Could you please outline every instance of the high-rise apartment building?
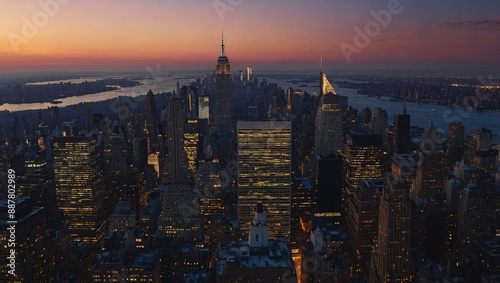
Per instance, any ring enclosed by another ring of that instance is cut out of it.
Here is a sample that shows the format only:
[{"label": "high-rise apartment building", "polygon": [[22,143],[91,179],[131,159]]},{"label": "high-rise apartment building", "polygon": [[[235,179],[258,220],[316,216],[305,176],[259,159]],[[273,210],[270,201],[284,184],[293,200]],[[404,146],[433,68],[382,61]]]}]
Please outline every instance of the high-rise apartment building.
[{"label": "high-rise apartment building", "polygon": [[238,121],[238,198],[238,219],[243,235],[248,235],[251,220],[255,203],[262,203],[267,213],[267,220],[269,227],[269,238],[274,239],[280,236],[289,239],[290,233],[291,171],[291,122],[287,121]]}]

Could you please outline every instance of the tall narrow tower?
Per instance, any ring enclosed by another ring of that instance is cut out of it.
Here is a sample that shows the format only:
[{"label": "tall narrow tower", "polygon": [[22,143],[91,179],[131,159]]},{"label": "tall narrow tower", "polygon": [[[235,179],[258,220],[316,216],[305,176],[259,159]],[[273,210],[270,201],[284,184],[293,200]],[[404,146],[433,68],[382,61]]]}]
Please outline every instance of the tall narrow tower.
[{"label": "tall narrow tower", "polygon": [[394,116],[394,132],[395,134],[393,142],[393,151],[397,153],[410,153],[410,116],[408,113],[407,115],[406,104],[403,109],[403,114],[397,115]]},{"label": "tall narrow tower", "polygon": [[250,229],[248,242],[250,247],[255,247],[259,248],[268,247],[268,229],[267,225],[266,216],[264,212],[262,203],[258,203],[256,209],[256,213],[254,218],[251,224]]},{"label": "tall narrow tower", "polygon": [[153,153],[159,151],[158,130],[158,122],[157,111],[153,92],[150,89],[146,96],[147,100],[147,110],[146,125],[148,144],[148,154]]},{"label": "tall narrow tower", "polygon": [[246,72],[246,81],[249,83],[253,82],[252,81],[252,66],[250,63],[247,67]]},{"label": "tall narrow tower", "polygon": [[232,98],[231,91],[231,81],[230,64],[228,59],[225,53],[225,48],[223,35],[222,34],[221,52],[218,58],[216,66],[216,93],[215,126],[217,130],[217,133],[223,136],[227,136],[232,130],[231,103]]},{"label": "tall narrow tower", "polygon": [[343,146],[343,134],[341,108],[338,95],[328,80],[327,76],[320,67],[320,103],[318,106],[315,125],[315,152],[317,156],[327,156],[337,152]]},{"label": "tall narrow tower", "polygon": [[172,97],[169,101],[167,111],[167,162],[166,166],[167,170],[167,180],[172,181],[187,180],[188,176],[187,168],[188,168],[186,152],[184,150],[184,125],[182,101],[177,97]]}]

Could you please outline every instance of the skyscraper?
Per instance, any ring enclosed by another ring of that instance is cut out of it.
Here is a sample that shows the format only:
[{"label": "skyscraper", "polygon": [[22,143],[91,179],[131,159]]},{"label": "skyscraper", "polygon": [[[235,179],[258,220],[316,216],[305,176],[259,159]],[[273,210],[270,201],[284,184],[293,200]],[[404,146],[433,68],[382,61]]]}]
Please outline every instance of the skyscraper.
[{"label": "skyscraper", "polygon": [[17,183],[17,188],[22,195],[29,196],[33,204],[36,205],[45,207],[47,218],[47,223],[50,227],[54,227],[60,224],[60,213],[57,207],[54,179],[49,163],[47,161],[47,151],[33,149],[25,154],[25,160],[26,174],[19,179]]},{"label": "skyscraper", "polygon": [[248,235],[251,220],[255,203],[261,202],[267,214],[269,229],[269,238],[274,239],[279,236],[289,239],[290,231],[291,171],[291,122],[287,121],[238,121],[238,198],[238,220],[242,229],[243,235]]},{"label": "skyscraper", "polygon": [[447,166],[453,166],[455,162],[459,161],[463,157],[465,140],[464,138],[465,132],[465,128],[459,120],[457,123],[450,123],[449,126],[448,138],[447,151]]},{"label": "skyscraper", "polygon": [[336,154],[330,154],[332,155],[322,157],[317,159],[318,166],[318,177],[316,191],[317,189],[317,209],[319,213],[332,212],[341,213],[342,209],[342,205],[343,173],[343,162],[341,157]]},{"label": "skyscraper", "polygon": [[[30,199],[26,197],[21,197],[16,199],[16,222],[15,227],[12,234],[12,224],[9,223],[7,213],[10,209],[11,204],[4,200],[0,200],[0,215],[2,216],[0,222],[0,243],[2,247],[0,261],[1,265],[0,270],[4,275],[0,282],[27,282],[52,282],[51,273],[55,268],[54,250],[51,244],[44,207],[32,206]],[[8,264],[13,262],[9,260],[11,248],[15,250],[15,276],[8,274],[9,268]],[[14,242],[10,241],[13,235],[15,235]]]},{"label": "skyscraper", "polygon": [[464,157],[466,162],[470,163],[474,157],[476,152],[485,149],[489,149],[492,141],[492,133],[491,129],[483,128],[479,130],[479,129],[474,130],[467,135],[466,136],[466,142],[464,150]]},{"label": "skyscraper", "polygon": [[197,187],[200,204],[200,212],[203,218],[203,227],[205,232],[205,236],[208,241],[209,234],[207,232],[210,228],[211,217],[216,215],[220,216],[224,215],[224,203],[223,192],[220,175],[221,170],[217,160],[205,161],[201,162],[197,171],[195,182]]},{"label": "skyscraper", "polygon": [[390,176],[384,184],[379,208],[378,231],[378,239],[374,251],[370,275],[370,282],[411,282],[412,278],[410,260],[410,227],[411,203],[409,199],[409,194],[410,184],[392,176]]},{"label": "skyscraper", "polygon": [[169,100],[167,112],[167,162],[166,166],[167,172],[167,180],[169,181],[186,180],[188,176],[188,164],[186,154],[184,150],[184,124],[182,102],[178,97],[173,97]]},{"label": "skyscraper", "polygon": [[387,133],[388,125],[388,116],[387,112],[379,107],[378,106],[373,113],[373,118],[371,121],[371,127],[374,133],[382,135],[384,132]]},{"label": "skyscraper", "polygon": [[442,136],[432,122],[424,134],[420,148],[419,155],[418,167],[416,171],[416,177],[414,185],[415,193],[414,197],[431,199],[440,193],[444,193],[444,183],[447,171],[446,168],[446,162],[444,150],[445,140],[444,136]]},{"label": "skyscraper", "polygon": [[203,119],[208,120],[209,118],[209,102],[210,100],[208,95],[201,95],[199,96],[198,97],[198,119]]},{"label": "skyscraper", "polygon": [[474,184],[468,184],[460,191],[457,206],[457,226],[458,254],[465,258],[467,258],[472,252],[472,250],[474,239],[478,235],[483,234],[488,224],[486,215],[492,213],[492,212],[486,202],[486,197],[483,190]]},{"label": "skyscraper", "polygon": [[148,142],[148,153],[155,153],[159,151],[158,130],[158,118],[154,95],[150,89],[146,96],[147,100],[147,108],[146,127]]},{"label": "skyscraper", "polygon": [[373,179],[371,180],[364,180],[360,183],[360,187],[352,196],[348,201],[348,208],[347,223],[348,229],[351,234],[355,251],[353,255],[352,268],[352,273],[358,275],[364,275],[368,274],[369,268],[369,260],[378,235],[378,225],[380,198],[385,179]]},{"label": "skyscraper", "polygon": [[344,168],[345,174],[345,185],[347,190],[346,193],[353,193],[360,183],[357,183],[361,180],[382,178],[383,170],[383,139],[381,135],[377,135],[360,132],[355,132],[347,136],[344,152],[344,156],[345,164]]},{"label": "skyscraper", "polygon": [[188,119],[185,124],[184,137],[184,151],[185,151],[188,163],[188,172],[190,177],[194,179],[196,173],[197,163],[198,159],[201,154],[199,154],[200,146],[200,129],[199,120],[195,119]]},{"label": "skyscraper", "polygon": [[215,126],[217,130],[217,133],[226,136],[232,131],[231,100],[232,100],[231,85],[231,81],[230,64],[225,52],[224,39],[222,35],[221,53],[217,61],[216,68],[216,93]]},{"label": "skyscraper", "polygon": [[253,82],[252,81],[252,65],[248,65],[246,71],[246,81],[249,83]]},{"label": "skyscraper", "polygon": [[176,241],[197,241],[201,240],[201,222],[202,220],[199,208],[194,206],[194,201],[197,196],[196,195],[193,186],[188,182],[180,181],[166,183],[163,193],[162,207],[162,211],[158,219],[158,230],[163,233],[169,238]]},{"label": "skyscraper", "polygon": [[68,222],[68,229],[74,241],[79,242],[84,242],[96,248],[100,248],[105,231],[106,217],[103,205],[104,196],[102,174],[100,167],[102,157],[98,148],[97,142],[86,137],[76,136],[74,137],[54,137],[54,160],[56,191],[58,205],[63,214],[64,219]]},{"label": "skyscraper", "polygon": [[343,144],[343,133],[341,109],[338,96],[328,80],[325,73],[321,71],[320,86],[320,91],[321,99],[317,109],[315,128],[315,152],[317,156],[327,156],[334,153],[337,153],[337,150],[341,149]]},{"label": "skyscraper", "polygon": [[410,116],[408,113],[407,115],[406,104],[403,109],[403,114],[395,115],[394,118],[394,132],[393,147],[393,151],[397,153],[409,153],[410,149]]}]

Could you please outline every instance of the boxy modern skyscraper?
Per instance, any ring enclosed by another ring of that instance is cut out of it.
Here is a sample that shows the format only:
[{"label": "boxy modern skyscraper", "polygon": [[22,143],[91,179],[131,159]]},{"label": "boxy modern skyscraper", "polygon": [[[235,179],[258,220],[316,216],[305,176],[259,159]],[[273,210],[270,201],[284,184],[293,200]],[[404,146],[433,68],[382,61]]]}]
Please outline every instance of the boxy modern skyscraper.
[{"label": "boxy modern skyscraper", "polygon": [[69,222],[69,231],[74,241],[79,242],[84,242],[96,248],[100,248],[105,230],[106,216],[103,205],[103,190],[102,173],[100,168],[102,156],[97,146],[97,142],[86,137],[73,137],[54,137],[54,159],[56,192],[58,205],[63,214],[64,220]]},{"label": "boxy modern skyscraper", "polygon": [[262,203],[267,215],[269,230],[269,238],[274,239],[279,236],[289,239],[290,229],[291,175],[291,121],[238,121],[237,127],[238,132],[238,220],[244,237],[248,235],[250,224],[254,213],[255,203]]}]

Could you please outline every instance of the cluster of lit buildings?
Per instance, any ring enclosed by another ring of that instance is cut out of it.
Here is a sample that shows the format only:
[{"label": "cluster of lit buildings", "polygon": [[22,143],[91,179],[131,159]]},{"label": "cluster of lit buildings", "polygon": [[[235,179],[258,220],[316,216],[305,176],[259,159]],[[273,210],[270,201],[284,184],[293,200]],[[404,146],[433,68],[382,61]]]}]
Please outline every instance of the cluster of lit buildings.
[{"label": "cluster of lit buildings", "polygon": [[[147,93],[144,103],[145,113],[130,111],[119,117],[113,128],[83,135],[109,119],[105,114],[86,111],[83,127],[74,122],[62,123],[57,107],[49,109],[48,122],[40,125],[26,143],[1,147],[1,166],[15,168],[21,197],[17,200],[18,277],[5,282],[191,282],[427,282],[475,281],[493,282],[500,271],[499,243],[500,235],[500,191],[499,146],[492,144],[492,131],[488,129],[474,130],[468,136],[460,122],[450,124],[448,136],[440,133],[432,123],[419,135],[411,125],[406,106],[390,126],[387,112],[380,108],[358,112],[348,106],[347,97],[339,95],[320,69],[320,92],[312,95],[291,88],[285,91],[273,84],[253,78],[251,65],[233,78],[223,40],[215,72],[186,86],[177,86],[176,92],[164,94]],[[1,201],[1,245],[7,242],[6,225],[7,202]],[[2,249],[1,270],[6,274],[5,253]]]}]

